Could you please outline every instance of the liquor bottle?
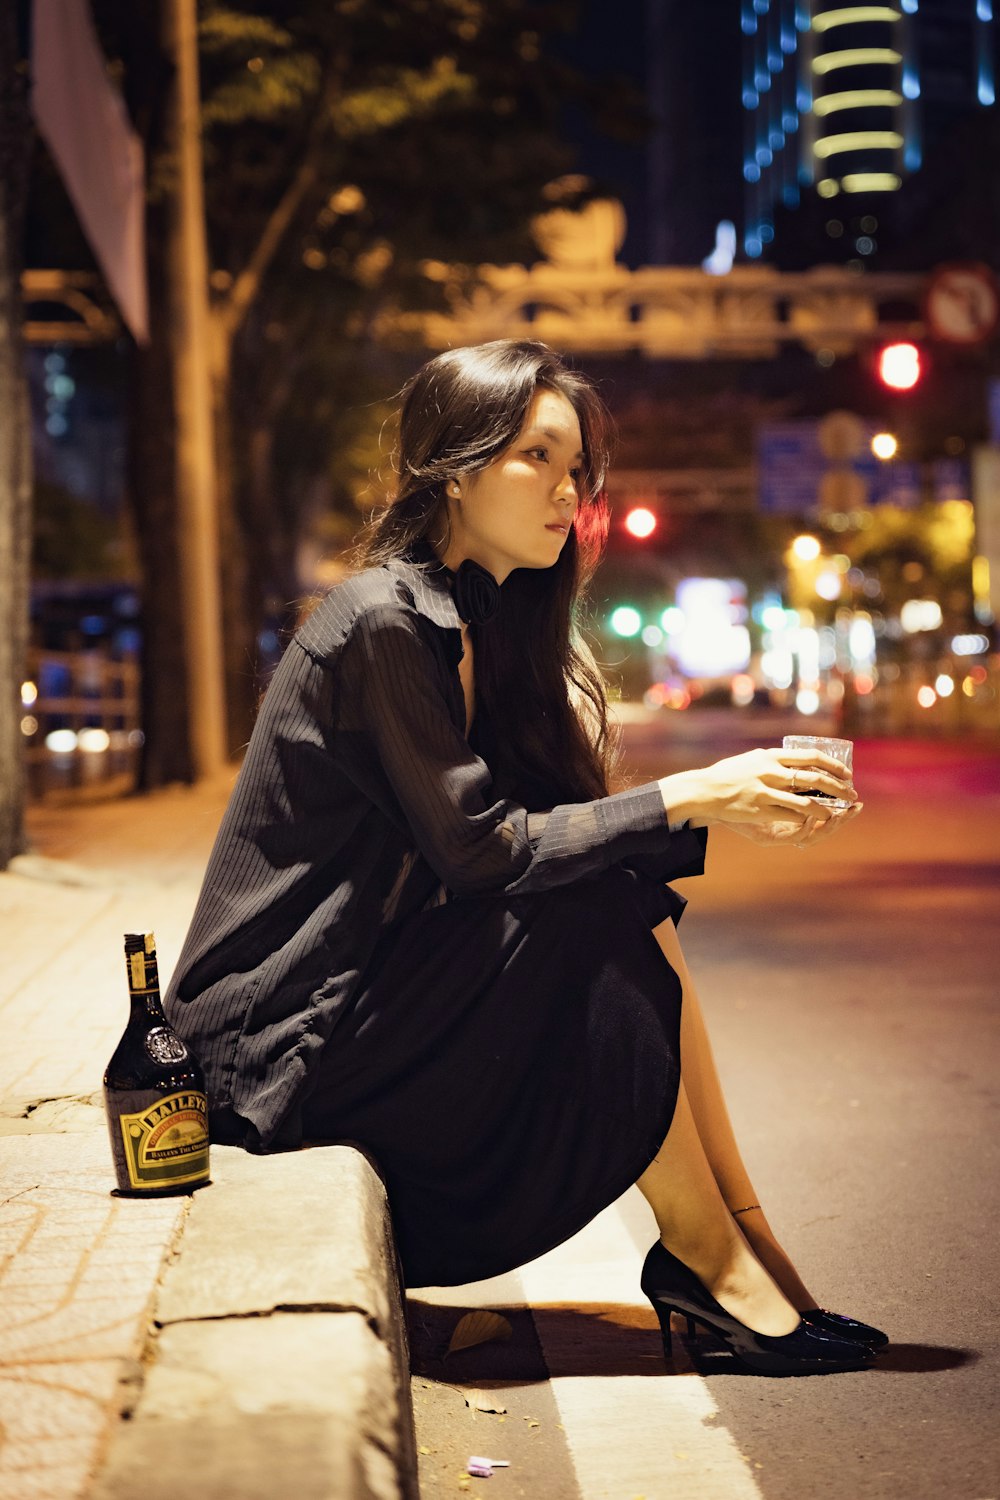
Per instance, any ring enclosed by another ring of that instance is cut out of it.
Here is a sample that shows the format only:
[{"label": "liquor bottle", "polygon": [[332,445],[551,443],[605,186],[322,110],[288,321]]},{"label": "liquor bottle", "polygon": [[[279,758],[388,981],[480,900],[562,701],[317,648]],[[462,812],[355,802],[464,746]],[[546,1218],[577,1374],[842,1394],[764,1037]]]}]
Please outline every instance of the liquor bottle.
[{"label": "liquor bottle", "polygon": [[131,1001],[130,1020],[104,1074],[104,1098],[119,1193],[131,1196],[154,1196],[189,1191],[209,1181],[209,1144],[204,1073],[196,1058],[166,1020],[160,1000],[154,934],[125,934],[126,967]]}]

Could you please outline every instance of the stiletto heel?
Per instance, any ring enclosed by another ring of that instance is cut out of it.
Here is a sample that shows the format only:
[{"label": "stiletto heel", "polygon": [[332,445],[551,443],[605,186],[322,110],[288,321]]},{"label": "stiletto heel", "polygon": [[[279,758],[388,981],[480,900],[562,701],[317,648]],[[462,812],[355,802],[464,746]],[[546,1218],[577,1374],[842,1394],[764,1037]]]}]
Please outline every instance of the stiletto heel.
[{"label": "stiletto heel", "polygon": [[648,1251],[641,1277],[641,1288],[653,1306],[663,1331],[665,1354],[669,1361],[671,1348],[670,1313],[675,1310],[686,1318],[689,1335],[695,1324],[700,1324],[745,1367],[754,1374],[781,1375],[823,1373],[868,1368],[875,1352],[868,1346],[831,1336],[800,1320],[798,1327],[787,1335],[775,1336],[755,1332],[726,1311],[707,1290],[694,1273],[658,1240]]},{"label": "stiletto heel", "polygon": [[689,1339],[694,1340],[697,1336],[697,1327],[695,1322],[690,1316],[686,1316],[686,1321],[687,1335]]},{"label": "stiletto heel", "polygon": [[663,1345],[664,1357],[668,1364],[672,1363],[672,1343],[671,1312],[670,1307],[653,1306],[657,1316],[661,1331]]}]

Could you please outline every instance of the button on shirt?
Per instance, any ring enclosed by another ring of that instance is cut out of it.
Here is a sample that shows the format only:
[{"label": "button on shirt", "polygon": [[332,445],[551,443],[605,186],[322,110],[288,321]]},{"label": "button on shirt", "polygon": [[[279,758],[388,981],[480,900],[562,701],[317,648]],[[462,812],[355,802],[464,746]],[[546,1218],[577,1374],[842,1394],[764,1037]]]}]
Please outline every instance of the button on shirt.
[{"label": "button on shirt", "polygon": [[657,782],[595,800],[532,811],[498,794],[490,768],[465,737],[465,704],[459,673],[462,622],[451,594],[451,571],[417,553],[360,573],[334,588],[294,635],[271,680],[212,852],[194,916],[164,1002],[169,1019],[205,1066],[211,1112],[251,1148],[280,1149],[301,1142],[300,1107],[322,1047],[336,1044],[337,1021],[354,994],[385,924],[443,899],[529,895],[590,877],[620,862],[663,880],[703,873],[707,831],[670,826]]}]

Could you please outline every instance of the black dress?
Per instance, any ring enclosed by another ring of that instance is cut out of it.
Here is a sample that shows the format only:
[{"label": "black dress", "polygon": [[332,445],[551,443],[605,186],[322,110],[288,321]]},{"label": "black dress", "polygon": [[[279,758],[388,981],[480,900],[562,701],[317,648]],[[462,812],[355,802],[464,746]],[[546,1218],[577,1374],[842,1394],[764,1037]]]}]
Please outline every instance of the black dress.
[{"label": "black dress", "polygon": [[457,1284],[509,1270],[569,1237],[632,1183],[653,1158],[669,1127],[678,1088],[679,983],[650,929],[685,906],[666,881],[703,872],[707,831],[669,822],[657,782],[587,802],[517,801],[493,774],[485,719],[467,741],[461,681],[462,628],[449,571],[419,555],[369,570],[337,586],[297,632],[272,678],[215,843],[189,931],[164,998],[168,1018],[205,1066],[212,1138],[259,1150],[293,1149],[306,1140],[352,1139],[369,1150],[385,1176],[406,1283]]}]

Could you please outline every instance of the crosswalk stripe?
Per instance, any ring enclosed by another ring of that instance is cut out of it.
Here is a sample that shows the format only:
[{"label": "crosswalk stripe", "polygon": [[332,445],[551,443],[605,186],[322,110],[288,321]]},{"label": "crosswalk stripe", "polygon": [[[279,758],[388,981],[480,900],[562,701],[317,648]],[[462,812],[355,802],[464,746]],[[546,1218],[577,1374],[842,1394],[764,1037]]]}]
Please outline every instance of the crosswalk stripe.
[{"label": "crosswalk stripe", "polygon": [[[522,1267],[517,1271],[533,1316],[578,1480],[580,1500],[761,1500],[761,1493],[727,1429],[717,1424],[718,1410],[705,1381],[695,1373],[674,1338],[675,1374],[668,1373],[658,1350],[651,1356],[648,1330],[658,1328],[652,1309],[638,1287],[641,1261],[621,1213],[627,1194],[606,1209],[571,1240]],[[629,1340],[629,1328],[642,1335]],[[592,1322],[581,1324],[581,1312]]]}]

